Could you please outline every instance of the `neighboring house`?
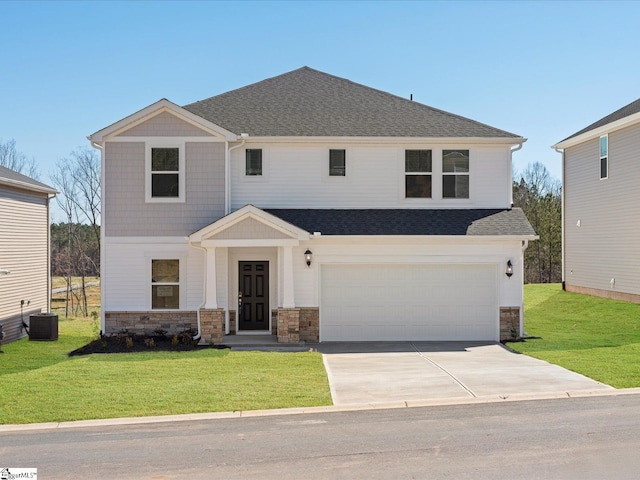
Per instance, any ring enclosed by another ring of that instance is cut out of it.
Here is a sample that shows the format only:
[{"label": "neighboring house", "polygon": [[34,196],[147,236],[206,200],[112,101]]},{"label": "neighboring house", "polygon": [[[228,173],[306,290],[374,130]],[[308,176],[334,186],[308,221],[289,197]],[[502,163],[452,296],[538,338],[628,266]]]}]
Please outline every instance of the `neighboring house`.
[{"label": "neighboring house", "polygon": [[356,340],[497,340],[522,334],[522,250],[537,237],[521,210],[512,207],[512,153],[526,140],[520,136],[306,67],[182,107],[163,99],[89,136],[91,143],[102,151],[103,183],[102,268],[103,328],[104,332],[196,329],[205,341],[221,342],[223,334],[272,333],[282,342]]},{"label": "neighboring house", "polygon": [[554,145],[557,150],[563,151],[563,286],[568,291],[576,292],[640,303],[640,249],[637,244],[640,214],[640,192],[637,181],[640,176],[640,98]]},{"label": "neighboring house", "polygon": [[49,202],[57,192],[52,188],[31,178],[4,167],[0,166],[0,320],[5,336],[3,343],[18,339],[26,335],[22,325],[22,320],[28,323],[30,314],[45,312],[49,310],[50,290]]}]

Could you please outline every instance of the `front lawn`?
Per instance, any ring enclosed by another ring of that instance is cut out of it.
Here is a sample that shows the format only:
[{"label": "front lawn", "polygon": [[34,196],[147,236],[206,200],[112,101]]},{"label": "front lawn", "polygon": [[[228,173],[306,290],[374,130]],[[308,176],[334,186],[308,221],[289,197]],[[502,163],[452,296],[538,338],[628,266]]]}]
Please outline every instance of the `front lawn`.
[{"label": "front lawn", "polygon": [[513,350],[556,364],[617,388],[640,387],[640,305],[572,293],[564,292],[559,284],[534,284],[525,286],[525,319],[524,324],[527,335],[541,338],[508,343]]},{"label": "front lawn", "polygon": [[83,357],[68,357],[67,353],[87,343],[95,335],[91,320],[60,320],[59,340],[55,342],[29,342],[27,338],[1,347],[4,353],[0,353],[0,424],[68,421],[88,419],[296,407],[331,405],[329,386],[320,353],[232,352],[228,350],[207,349],[189,352],[161,352],[114,354],[96,354]]}]

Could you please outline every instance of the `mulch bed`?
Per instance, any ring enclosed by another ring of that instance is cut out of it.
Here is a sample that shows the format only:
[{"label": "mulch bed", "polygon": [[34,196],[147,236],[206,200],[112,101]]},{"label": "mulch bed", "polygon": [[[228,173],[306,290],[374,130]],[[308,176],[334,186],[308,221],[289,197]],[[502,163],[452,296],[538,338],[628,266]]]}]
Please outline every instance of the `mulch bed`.
[{"label": "mulch bed", "polygon": [[130,334],[126,335],[120,334],[109,336],[103,336],[69,353],[68,356],[77,356],[101,353],[125,353],[138,352],[171,351],[175,352],[186,351],[190,351],[215,348],[218,349],[229,347],[218,345],[197,345],[197,342],[188,337],[176,339],[172,337],[162,336],[150,336]]}]

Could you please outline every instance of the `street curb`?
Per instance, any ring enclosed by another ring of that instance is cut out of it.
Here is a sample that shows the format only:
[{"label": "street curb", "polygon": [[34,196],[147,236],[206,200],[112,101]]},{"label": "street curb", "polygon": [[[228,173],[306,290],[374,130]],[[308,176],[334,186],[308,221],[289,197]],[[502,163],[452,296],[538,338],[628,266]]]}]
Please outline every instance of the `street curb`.
[{"label": "street curb", "polygon": [[628,389],[592,390],[585,390],[531,394],[521,394],[498,397],[491,396],[472,398],[466,397],[419,401],[407,401],[380,403],[342,405],[311,407],[303,407],[267,410],[258,410],[206,413],[159,416],[119,418],[111,419],[89,420],[27,424],[0,425],[0,433],[61,429],[84,428],[102,426],[114,426],[137,425],[192,421],[215,420],[235,418],[259,417],[363,411],[374,410],[480,404],[504,403],[509,402],[611,396],[640,395],[640,388]]}]

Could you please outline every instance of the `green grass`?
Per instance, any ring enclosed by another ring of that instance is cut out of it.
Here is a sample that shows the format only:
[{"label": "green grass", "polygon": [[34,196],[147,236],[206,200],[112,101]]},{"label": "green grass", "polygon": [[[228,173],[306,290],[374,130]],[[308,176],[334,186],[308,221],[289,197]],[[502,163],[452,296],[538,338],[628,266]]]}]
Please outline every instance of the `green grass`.
[{"label": "green grass", "polygon": [[507,344],[514,350],[561,366],[617,388],[640,387],[640,305],[579,294],[564,292],[558,284],[525,285],[525,329],[528,335],[541,338]]},{"label": "green grass", "polygon": [[60,324],[59,340],[55,342],[30,342],[25,339],[3,346],[4,353],[0,354],[0,424],[68,421],[88,419],[295,407],[330,405],[332,400],[320,353],[232,352],[228,350],[205,349],[192,352],[161,352],[93,355],[82,357],[67,357],[68,352],[85,344],[94,336],[91,320],[62,320]]}]

